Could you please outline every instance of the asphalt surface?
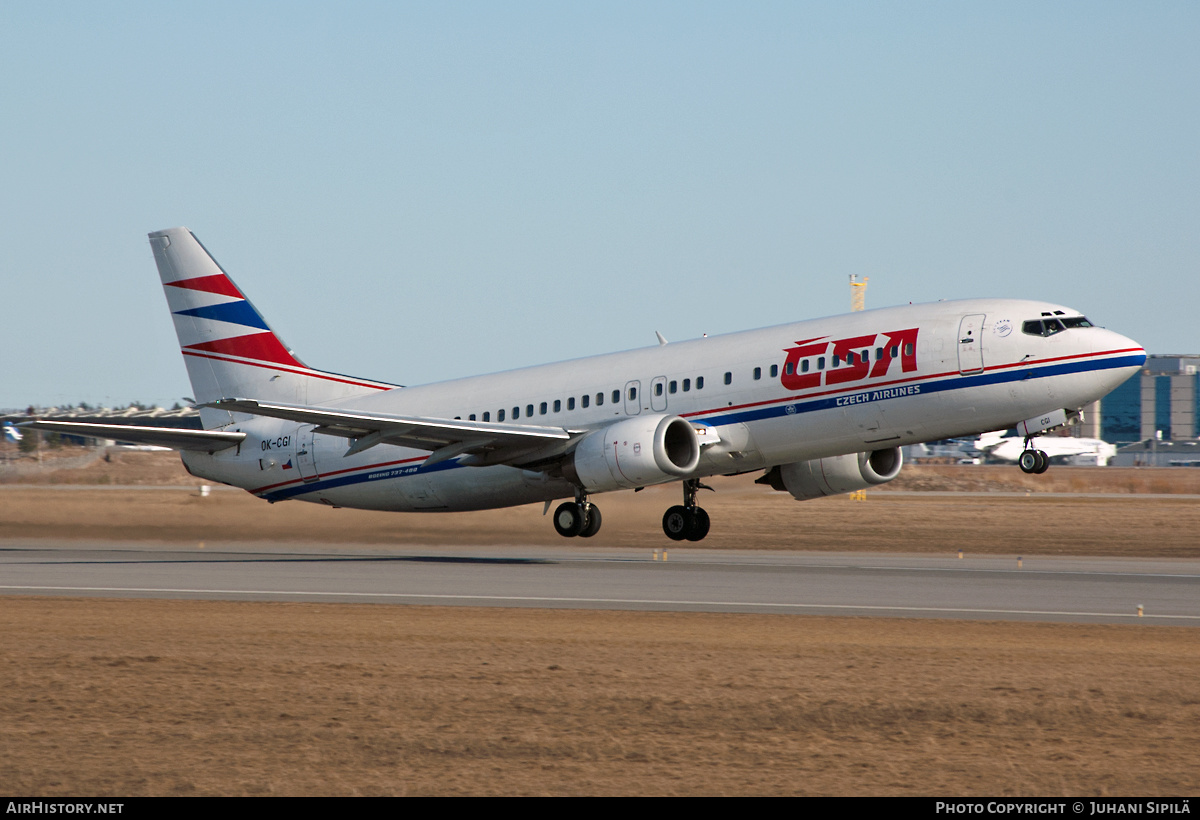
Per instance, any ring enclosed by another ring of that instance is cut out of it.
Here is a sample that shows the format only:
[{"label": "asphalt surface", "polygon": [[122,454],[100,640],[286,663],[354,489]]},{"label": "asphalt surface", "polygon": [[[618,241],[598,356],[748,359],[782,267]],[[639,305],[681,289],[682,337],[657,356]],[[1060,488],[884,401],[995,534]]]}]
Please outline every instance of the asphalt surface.
[{"label": "asphalt surface", "polygon": [[382,550],[372,547],[331,551],[318,545],[221,545],[219,549],[194,547],[63,543],[41,540],[0,542],[0,594],[285,601],[679,611],[784,613],[788,614],[1158,624],[1200,627],[1200,561],[1080,558],[935,557],[894,554],[669,550],[665,556],[638,550],[523,547]]}]

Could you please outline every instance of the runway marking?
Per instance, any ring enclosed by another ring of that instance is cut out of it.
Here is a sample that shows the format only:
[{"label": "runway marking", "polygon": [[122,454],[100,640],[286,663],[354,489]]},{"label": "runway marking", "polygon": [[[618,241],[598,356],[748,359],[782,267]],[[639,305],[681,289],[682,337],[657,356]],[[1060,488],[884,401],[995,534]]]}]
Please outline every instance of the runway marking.
[{"label": "runway marking", "polygon": [[[906,566],[855,563],[815,563],[747,560],[707,559],[702,556],[677,557],[668,564],[658,564],[644,557],[600,557],[574,556],[556,559],[532,557],[502,558],[466,555],[432,556],[423,554],[391,553],[354,553],[240,552],[232,550],[213,549],[203,555],[192,550],[176,552],[181,558],[149,559],[95,558],[87,560],[65,559],[34,561],[13,561],[10,565],[141,564],[275,562],[353,562],[424,561],[440,563],[462,562],[532,564],[619,564],[669,566],[673,569],[685,567],[739,567],[755,569],[818,570],[863,570],[905,573],[978,573],[1023,576],[1066,576],[1109,577],[1130,579],[1153,578],[1188,580],[1200,579],[1200,573],[1178,572],[1119,571],[1108,569],[1071,569],[1038,567],[1037,563],[1043,560],[1066,561],[1062,558],[1045,559],[1038,556],[1023,559],[1033,565],[1022,569],[994,566]],[[62,551],[56,548],[0,548],[0,552],[50,553]],[[1016,557],[981,556],[970,560],[995,563],[1016,561]],[[105,552],[142,554],[142,550],[112,549]],[[1175,563],[1195,563],[1197,559],[1158,559]]]},{"label": "runway marking", "polygon": [[[950,614],[1055,616],[1140,619],[1136,613],[986,609],[868,605],[806,604],[794,603],[696,601],[688,600],[582,598],[526,596],[503,596],[366,592],[344,592],[162,588],[125,588],[0,585],[0,590],[32,591],[98,592],[221,595],[246,595],[368,598],[432,600],[489,601],[537,603],[607,604],[677,606],[778,608],[801,610],[819,610],[922,612]],[[1200,621],[1200,615],[1152,614],[1141,618]]]}]

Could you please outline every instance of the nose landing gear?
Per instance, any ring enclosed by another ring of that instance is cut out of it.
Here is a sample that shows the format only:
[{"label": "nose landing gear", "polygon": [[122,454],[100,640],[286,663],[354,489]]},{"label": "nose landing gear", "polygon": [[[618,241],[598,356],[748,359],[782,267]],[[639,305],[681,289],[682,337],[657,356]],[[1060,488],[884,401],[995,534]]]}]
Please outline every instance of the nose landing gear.
[{"label": "nose landing gear", "polygon": [[1021,470],[1028,474],[1042,474],[1049,468],[1049,458],[1044,451],[1038,450],[1032,448],[1032,438],[1027,438],[1025,443],[1026,448],[1021,454],[1018,461]]}]

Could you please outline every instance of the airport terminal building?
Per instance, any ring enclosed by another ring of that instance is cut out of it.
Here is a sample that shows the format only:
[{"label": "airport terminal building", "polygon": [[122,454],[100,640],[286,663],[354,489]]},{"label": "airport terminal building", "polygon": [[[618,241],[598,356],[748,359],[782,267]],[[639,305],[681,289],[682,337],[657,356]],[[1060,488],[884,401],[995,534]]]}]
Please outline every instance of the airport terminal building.
[{"label": "airport terminal building", "polygon": [[1074,435],[1099,439],[1122,446],[1112,465],[1200,466],[1200,355],[1169,355],[1149,355],[1142,370],[1100,401],[1085,409],[1085,419]]}]

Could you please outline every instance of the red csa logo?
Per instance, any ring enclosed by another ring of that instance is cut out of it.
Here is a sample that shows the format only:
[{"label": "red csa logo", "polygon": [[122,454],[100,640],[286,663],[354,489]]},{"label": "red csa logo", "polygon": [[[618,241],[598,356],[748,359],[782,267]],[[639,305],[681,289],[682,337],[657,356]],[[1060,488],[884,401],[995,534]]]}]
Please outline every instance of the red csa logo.
[{"label": "red csa logo", "polygon": [[[867,335],[831,341],[826,337],[797,341],[795,347],[784,350],[787,354],[781,381],[784,387],[790,390],[798,390],[826,385],[842,384],[868,378],[878,378],[886,375],[893,360],[899,357],[902,372],[916,371],[916,344],[918,327],[874,335]],[[824,356],[828,351],[832,344],[832,355],[845,364],[834,368],[803,371],[801,361],[813,356]],[[881,347],[875,344],[880,337],[884,339]]]}]

